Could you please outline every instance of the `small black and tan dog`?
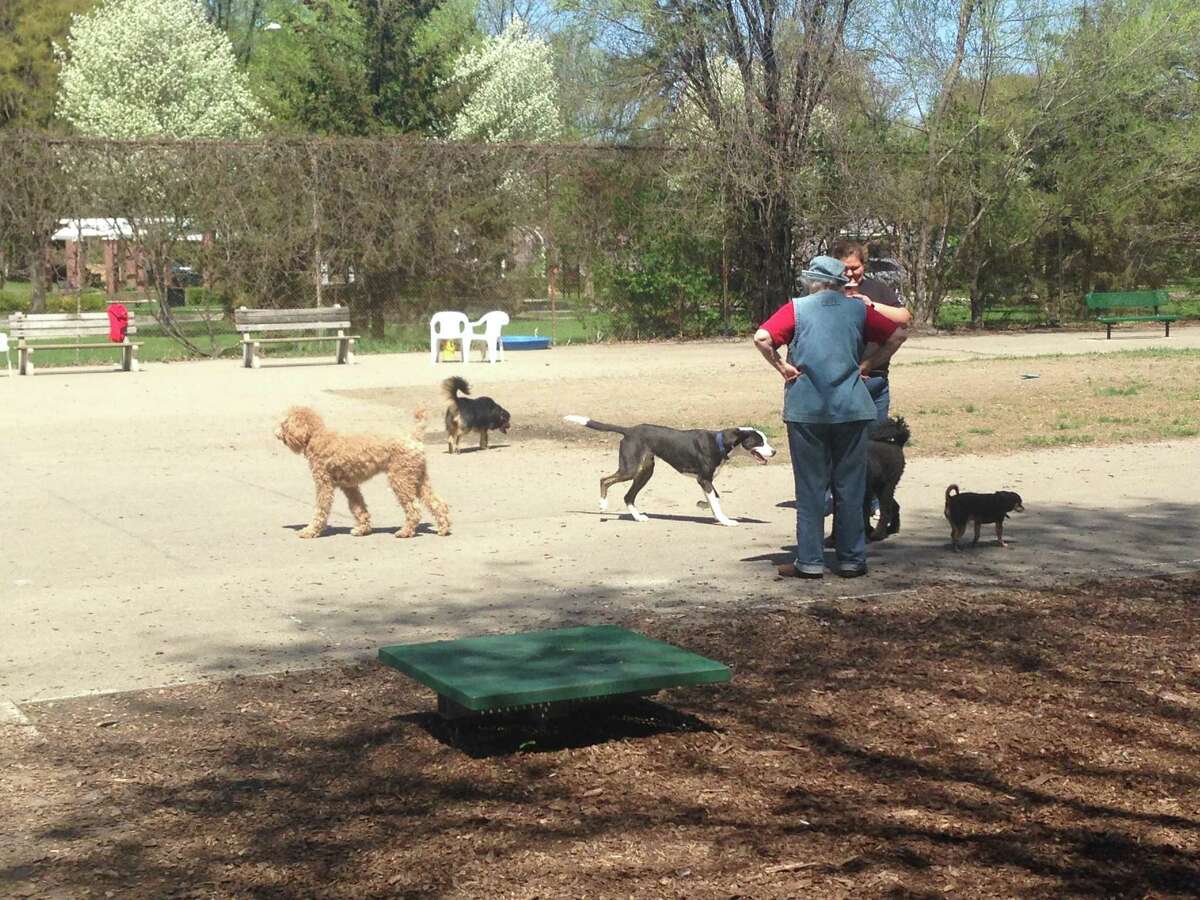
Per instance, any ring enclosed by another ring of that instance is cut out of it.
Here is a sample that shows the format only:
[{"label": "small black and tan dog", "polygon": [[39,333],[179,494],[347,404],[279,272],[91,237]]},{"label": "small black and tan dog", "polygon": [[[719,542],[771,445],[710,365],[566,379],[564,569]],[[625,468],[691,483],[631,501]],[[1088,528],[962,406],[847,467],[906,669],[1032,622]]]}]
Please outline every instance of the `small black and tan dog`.
[{"label": "small black and tan dog", "polygon": [[1003,521],[1012,512],[1024,512],[1021,495],[1010,491],[999,491],[992,493],[960,492],[957,485],[951,484],[946,489],[944,514],[951,527],[951,542],[956,551],[961,549],[960,542],[969,523],[974,523],[973,547],[979,542],[982,524],[995,524],[997,543],[1004,548],[1008,546],[1003,538]]},{"label": "small black and tan dog", "polygon": [[[900,507],[895,498],[895,491],[905,468],[904,446],[911,437],[911,433],[903,417],[895,417],[878,424],[871,430],[868,451],[867,472],[867,487],[864,497],[864,516],[868,540],[880,541],[900,530]],[[872,531],[869,522],[874,500],[878,500],[879,520]]]},{"label": "small black and tan dog", "polygon": [[488,430],[497,430],[506,434],[510,425],[510,413],[489,397],[469,398],[470,389],[466,380],[458,376],[453,376],[442,381],[442,390],[447,402],[445,421],[449,453],[459,453],[459,443],[462,436],[470,432],[477,432],[480,438],[479,450],[488,450]]}]

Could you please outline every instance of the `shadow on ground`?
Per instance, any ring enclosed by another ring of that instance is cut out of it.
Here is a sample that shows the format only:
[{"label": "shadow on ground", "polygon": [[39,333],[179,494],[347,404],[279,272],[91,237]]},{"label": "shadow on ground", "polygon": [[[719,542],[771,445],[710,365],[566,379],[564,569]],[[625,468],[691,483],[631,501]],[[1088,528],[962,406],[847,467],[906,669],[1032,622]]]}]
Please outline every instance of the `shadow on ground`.
[{"label": "shadow on ground", "polygon": [[960,896],[1192,896],[1200,878],[1200,778],[1194,772],[1194,748],[1200,738],[1200,682],[1194,667],[1200,575],[1135,580],[1103,579],[1044,591],[1012,590],[968,597],[953,588],[926,588],[909,598],[742,613],[732,609],[699,624],[644,612],[625,624],[730,664],[733,685],[679,690],[630,719],[582,718],[539,745],[537,730],[462,747],[431,714],[432,695],[373,663],[60,703],[31,709],[45,743],[7,752],[15,771],[35,772],[42,801],[14,809],[6,822],[0,886],[15,894],[27,886],[73,895],[84,888],[131,897],[161,897],[183,887],[222,896],[619,896],[656,894],[773,896],[924,895],[952,890]]},{"label": "shadow on ground", "polygon": [[[1010,585],[1043,585],[1100,572],[1127,574],[1190,566],[1200,561],[1200,517],[1194,504],[1164,503],[1119,510],[1079,505],[1041,509],[1031,500],[1023,514],[1015,514],[1006,520],[1004,533],[1007,549],[996,544],[993,526],[984,526],[979,544],[972,547],[969,533],[960,552],[952,550],[948,524],[940,515],[920,514],[906,506],[901,533],[867,546],[872,574],[870,581],[874,588],[905,589],[931,583],[960,582],[977,589]],[[741,559],[744,563],[777,564],[793,560],[794,545],[786,545]]]}]

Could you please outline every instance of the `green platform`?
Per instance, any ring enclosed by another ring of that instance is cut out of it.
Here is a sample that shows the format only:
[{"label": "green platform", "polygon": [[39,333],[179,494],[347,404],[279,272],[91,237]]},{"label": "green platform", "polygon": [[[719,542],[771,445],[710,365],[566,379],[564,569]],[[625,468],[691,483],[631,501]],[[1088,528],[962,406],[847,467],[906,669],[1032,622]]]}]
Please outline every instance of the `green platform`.
[{"label": "green platform", "polygon": [[593,626],[384,647],[379,650],[379,659],[439,693],[439,709],[445,714],[486,712],[631,694],[646,695],[669,687],[728,682],[732,676],[727,666],[672,645],[616,626]]}]

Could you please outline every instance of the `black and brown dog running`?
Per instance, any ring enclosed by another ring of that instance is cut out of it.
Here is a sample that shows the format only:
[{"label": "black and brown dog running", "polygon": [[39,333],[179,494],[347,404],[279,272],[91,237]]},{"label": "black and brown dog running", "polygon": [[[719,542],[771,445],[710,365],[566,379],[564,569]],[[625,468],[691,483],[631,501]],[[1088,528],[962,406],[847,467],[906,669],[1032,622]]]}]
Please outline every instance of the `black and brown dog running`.
[{"label": "black and brown dog running", "polygon": [[978,543],[982,524],[995,524],[997,543],[1002,547],[1008,547],[1003,538],[1003,522],[1010,512],[1024,512],[1022,500],[1019,494],[1009,491],[999,491],[992,493],[981,493],[961,492],[955,483],[946,488],[944,514],[951,527],[951,542],[955,550],[961,549],[960,542],[969,522],[974,524],[973,547]]},{"label": "black and brown dog running", "polygon": [[497,430],[507,434],[510,423],[510,415],[506,410],[489,397],[472,398],[468,396],[470,389],[466,380],[458,376],[453,376],[442,381],[442,390],[447,402],[445,421],[449,453],[459,453],[459,443],[462,436],[470,432],[477,432],[480,439],[479,450],[488,450],[488,430]]}]

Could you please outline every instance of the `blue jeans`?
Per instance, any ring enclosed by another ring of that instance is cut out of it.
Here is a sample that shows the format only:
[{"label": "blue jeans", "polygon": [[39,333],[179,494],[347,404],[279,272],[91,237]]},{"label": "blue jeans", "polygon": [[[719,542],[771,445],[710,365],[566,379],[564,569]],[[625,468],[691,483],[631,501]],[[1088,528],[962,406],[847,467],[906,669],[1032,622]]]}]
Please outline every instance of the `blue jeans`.
[{"label": "blue jeans", "polygon": [[834,506],[846,514],[836,516],[835,542],[837,563],[842,567],[864,566],[866,561],[864,524],[862,512],[866,483],[867,437],[868,421],[833,424],[810,424],[786,422],[796,494],[796,567],[802,571],[816,575],[824,571],[823,530],[824,493],[831,483]]},{"label": "blue jeans", "polygon": [[888,418],[890,406],[890,389],[887,377],[869,377],[865,382],[869,392],[875,404],[877,413],[877,421],[882,423]]},{"label": "blue jeans", "polygon": [[[890,408],[890,391],[888,379],[884,377],[873,377],[866,379],[865,383],[876,407],[877,421],[881,423],[887,420]],[[824,515],[829,516],[833,511],[833,500],[832,491],[827,488],[825,496]],[[878,510],[878,500],[874,500],[872,506],[873,512]]]}]

